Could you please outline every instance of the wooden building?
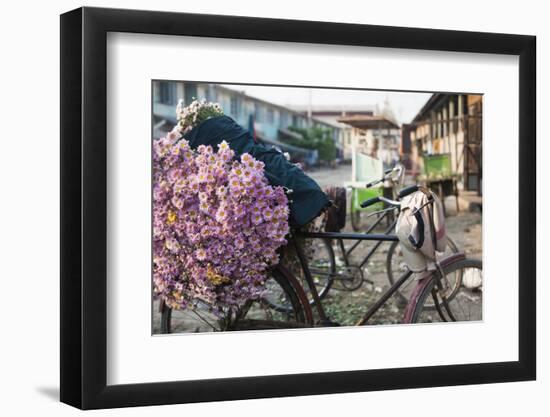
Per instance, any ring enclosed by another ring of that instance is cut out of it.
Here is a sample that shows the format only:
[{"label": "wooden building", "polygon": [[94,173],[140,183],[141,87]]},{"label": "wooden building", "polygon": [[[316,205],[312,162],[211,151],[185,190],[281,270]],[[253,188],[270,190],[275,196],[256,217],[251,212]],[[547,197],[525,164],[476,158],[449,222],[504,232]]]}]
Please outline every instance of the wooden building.
[{"label": "wooden building", "polygon": [[424,174],[424,156],[429,155],[449,155],[451,169],[456,178],[459,190],[476,191],[479,196],[482,192],[482,95],[462,94],[447,94],[437,93],[432,95],[426,103],[410,123],[404,127],[401,145],[401,159],[405,161],[412,174],[420,175]]}]

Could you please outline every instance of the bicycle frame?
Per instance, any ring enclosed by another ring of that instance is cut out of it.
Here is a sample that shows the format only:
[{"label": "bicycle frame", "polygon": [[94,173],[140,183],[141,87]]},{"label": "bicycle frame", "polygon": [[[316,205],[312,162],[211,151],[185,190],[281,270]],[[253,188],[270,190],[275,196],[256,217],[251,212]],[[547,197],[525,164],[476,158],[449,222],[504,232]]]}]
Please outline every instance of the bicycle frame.
[{"label": "bicycle frame", "polygon": [[[349,266],[349,262],[348,258],[351,254],[362,242],[362,240],[358,240],[350,249],[346,251],[344,244],[342,239],[337,239],[340,250],[346,266]],[[364,234],[370,234],[383,220],[387,218],[394,209],[390,208],[385,210],[384,214],[377,219],[367,230]],[[367,263],[371,257],[385,240],[379,240],[371,249],[365,256],[365,257],[359,265],[358,268],[363,268]],[[392,230],[394,229],[397,222],[397,216],[388,228],[384,232],[385,235],[389,235]]]},{"label": "bicycle frame", "polygon": [[[387,241],[391,242],[398,241],[398,236],[389,234],[389,230],[386,234],[362,233],[317,232],[297,232],[295,236],[310,238],[348,240],[367,241],[378,241],[376,248],[383,242]],[[313,297],[314,303],[321,321],[325,323],[329,321],[324,310],[309,267],[307,259],[298,240],[292,239],[302,269],[309,289]],[[364,325],[381,307],[407,280],[414,272],[406,271],[402,275],[377,301],[366,313],[356,325]],[[367,256],[370,257],[374,252],[372,249]]]}]

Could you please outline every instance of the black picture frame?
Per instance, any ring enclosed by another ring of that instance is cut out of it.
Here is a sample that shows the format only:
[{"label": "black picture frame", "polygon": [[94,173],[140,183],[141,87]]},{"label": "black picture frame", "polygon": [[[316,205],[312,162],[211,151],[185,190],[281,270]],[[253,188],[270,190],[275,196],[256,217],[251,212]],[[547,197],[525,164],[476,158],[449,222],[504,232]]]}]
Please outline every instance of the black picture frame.
[{"label": "black picture frame", "polygon": [[[79,408],[88,409],[275,397],[532,380],[536,378],[536,120],[536,38],[532,36],[289,20],[96,8],[84,7],[61,15],[61,341],[61,401]],[[519,56],[519,294],[519,361],[506,362],[264,376],[107,386],[106,300],[107,186],[106,40],[108,32],[121,32],[277,41],[514,55]]]}]

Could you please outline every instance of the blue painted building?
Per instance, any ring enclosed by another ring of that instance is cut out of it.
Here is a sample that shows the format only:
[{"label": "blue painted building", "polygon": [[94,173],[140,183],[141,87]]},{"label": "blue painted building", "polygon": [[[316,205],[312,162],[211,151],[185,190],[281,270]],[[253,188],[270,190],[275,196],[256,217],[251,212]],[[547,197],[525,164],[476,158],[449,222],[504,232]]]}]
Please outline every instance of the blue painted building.
[{"label": "blue painted building", "polygon": [[341,129],[323,121],[280,105],[249,96],[237,90],[238,86],[230,88],[216,84],[181,82],[177,81],[153,81],[153,110],[154,136],[158,138],[171,129],[176,122],[175,107],[179,99],[183,99],[186,105],[190,103],[196,98],[219,103],[226,114],[231,117],[242,126],[248,129],[252,129],[252,124],[256,136],[259,141],[276,146],[285,151],[289,152],[294,160],[303,162],[309,165],[317,163],[318,158],[317,151],[298,148],[285,143],[285,138],[298,136],[295,132],[290,131],[289,127],[307,128],[312,127],[320,127],[329,131],[334,139],[337,149],[341,149],[342,134]]}]

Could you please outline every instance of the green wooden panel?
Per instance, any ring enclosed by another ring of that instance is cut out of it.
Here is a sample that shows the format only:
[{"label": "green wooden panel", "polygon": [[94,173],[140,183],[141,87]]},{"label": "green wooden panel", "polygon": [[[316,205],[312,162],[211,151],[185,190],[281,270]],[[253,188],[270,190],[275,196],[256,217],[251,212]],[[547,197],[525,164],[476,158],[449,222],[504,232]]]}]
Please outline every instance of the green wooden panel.
[{"label": "green wooden panel", "polygon": [[355,188],[352,190],[351,203],[351,211],[375,211],[383,209],[383,203],[378,203],[373,205],[366,208],[361,208],[360,205],[364,201],[377,196],[383,196],[383,187],[372,187],[370,188]]},{"label": "green wooden panel", "polygon": [[451,161],[450,154],[440,154],[436,155],[427,155],[423,156],[424,166],[424,175],[428,178],[440,178],[451,177],[453,173],[452,172]]}]

